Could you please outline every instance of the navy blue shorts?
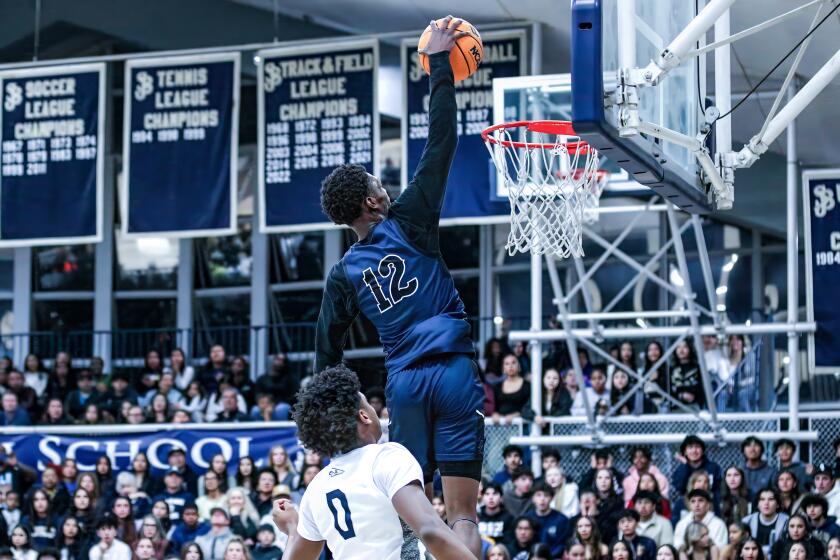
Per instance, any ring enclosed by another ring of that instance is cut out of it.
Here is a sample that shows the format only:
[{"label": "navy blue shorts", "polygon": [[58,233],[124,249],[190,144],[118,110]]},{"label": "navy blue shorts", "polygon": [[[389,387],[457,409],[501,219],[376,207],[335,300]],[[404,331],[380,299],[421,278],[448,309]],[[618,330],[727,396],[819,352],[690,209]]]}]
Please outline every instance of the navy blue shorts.
[{"label": "navy blue shorts", "polygon": [[386,386],[386,399],[390,417],[389,439],[406,447],[418,461],[423,469],[426,483],[430,481],[439,464],[446,462],[479,462],[483,460],[484,448],[484,392],[477,364],[469,355],[457,354],[424,361],[417,365],[389,375]]}]

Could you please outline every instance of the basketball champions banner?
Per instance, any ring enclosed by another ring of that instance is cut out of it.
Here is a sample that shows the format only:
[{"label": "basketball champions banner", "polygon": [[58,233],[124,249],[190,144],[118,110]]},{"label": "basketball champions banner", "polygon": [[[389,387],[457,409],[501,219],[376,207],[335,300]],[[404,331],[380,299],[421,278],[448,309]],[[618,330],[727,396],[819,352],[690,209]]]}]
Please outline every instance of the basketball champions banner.
[{"label": "basketball champions banner", "polygon": [[276,445],[283,445],[291,457],[299,450],[296,428],[292,425],[287,428],[268,427],[261,423],[242,424],[242,429],[230,430],[213,429],[209,430],[190,429],[106,435],[66,435],[62,433],[50,433],[48,429],[38,433],[22,435],[5,435],[0,439],[7,449],[13,450],[20,462],[42,472],[48,464],[60,464],[64,458],[74,458],[80,470],[87,471],[93,470],[98,457],[105,455],[110,458],[115,471],[131,469],[131,461],[138,452],[145,452],[153,471],[160,475],[167,467],[167,454],[175,446],[185,451],[188,466],[197,474],[207,470],[213,456],[220,453],[224,455],[231,471],[235,471],[239,458],[247,456],[252,458],[258,467],[266,464],[270,448]]},{"label": "basketball champions banner", "polygon": [[123,148],[124,176],[121,200],[122,232],[127,236],[195,237],[236,233],[236,221],[239,93],[240,57],[239,52],[209,55],[134,59],[126,62]]},{"label": "basketball champions banner", "polygon": [[373,39],[325,45],[271,49],[259,51],[258,92],[259,212],[261,232],[305,231],[333,227],[320,208],[320,186],[323,179],[339,164],[356,164],[364,166],[369,173],[378,174],[379,116],[377,102],[377,72],[379,61],[378,43]]},{"label": "basketball champions banner", "polygon": [[[478,69],[472,76],[455,84],[458,109],[458,146],[449,176],[447,191],[441,215],[442,223],[452,225],[505,220],[510,212],[509,204],[494,197],[496,172],[480,134],[493,123],[493,99],[492,84],[494,78],[523,76],[526,72],[527,55],[525,30],[506,32],[491,32],[483,35],[484,55]],[[402,64],[404,84],[404,108],[402,118],[403,161],[402,168],[402,183],[405,187],[411,179],[420,160],[428,135],[429,78],[420,64],[416,40],[405,40],[402,45]],[[493,216],[502,218],[498,220],[487,220]]]},{"label": "basketball champions banner", "polygon": [[808,171],[803,173],[803,182],[807,311],[807,319],[816,323],[816,332],[808,336],[808,349],[810,370],[819,373],[835,373],[840,366],[840,308],[836,305],[840,298],[840,169]]},{"label": "basketball champions banner", "polygon": [[32,246],[36,245],[93,243],[101,240],[104,175],[103,139],[104,135],[106,70],[103,63],[18,70],[0,73],[0,88],[3,106],[0,112],[0,145],[2,149],[2,167],[0,171],[0,246]]}]

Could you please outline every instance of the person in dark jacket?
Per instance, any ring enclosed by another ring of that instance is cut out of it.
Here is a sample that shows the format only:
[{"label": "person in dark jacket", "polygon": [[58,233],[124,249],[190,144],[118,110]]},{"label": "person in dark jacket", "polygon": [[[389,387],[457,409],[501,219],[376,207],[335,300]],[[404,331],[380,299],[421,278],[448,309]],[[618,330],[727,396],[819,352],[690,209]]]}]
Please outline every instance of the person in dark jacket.
[{"label": "person in dark jacket", "polygon": [[631,560],[655,560],[657,551],[656,543],[651,538],[637,534],[636,530],[641,517],[636,510],[627,508],[617,515],[619,532],[615,542],[621,541],[625,543],[630,553]]},{"label": "person in dark jacket", "polygon": [[828,502],[824,496],[817,494],[807,494],[802,499],[800,503],[800,510],[805,512],[809,520],[812,529],[811,536],[821,541],[826,547],[832,538],[840,538],[840,527],[835,516],[828,516]]},{"label": "person in dark jacket", "polygon": [[45,492],[49,498],[52,514],[62,518],[65,515],[70,505],[71,497],[69,492],[66,487],[61,481],[56,466],[48,466],[41,475],[41,484],[33,487],[25,497],[24,503],[31,505],[35,490],[41,490]]},{"label": "person in dark jacket", "polygon": [[494,481],[485,485],[482,497],[482,504],[478,516],[478,526],[479,534],[483,537],[491,539],[496,542],[507,542],[513,539],[514,527],[514,517],[506,511],[502,502],[503,493],[502,486]]},{"label": "person in dark jacket", "polygon": [[282,557],[282,551],[275,544],[276,535],[271,524],[263,524],[258,529],[256,539],[256,543],[253,547],[251,553],[252,560],[280,560]]},{"label": "person in dark jacket", "polygon": [[208,394],[216,391],[220,383],[224,380],[228,380],[230,376],[230,371],[225,350],[221,344],[216,344],[211,347],[209,355],[209,359],[206,366],[200,373],[199,379]]},{"label": "person in dark jacket", "polygon": [[180,470],[176,467],[170,467],[167,471],[164,480],[164,489],[161,493],[154,497],[154,501],[162,500],[169,506],[170,512],[170,520],[174,523],[180,521],[183,511],[187,503],[195,502],[195,496],[191,493],[183,489],[183,476]]},{"label": "person in dark jacket", "polygon": [[198,537],[205,534],[210,531],[210,526],[209,522],[201,521],[198,515],[198,508],[194,502],[190,502],[185,505],[181,514],[181,521],[175,523],[174,528],[169,539],[175,551],[180,551],[184,545],[195,540]]},{"label": "person in dark jacket", "polygon": [[722,481],[722,471],[720,466],[707,458],[705,442],[695,435],[687,435],[680,447],[680,455],[686,461],[676,468],[672,476],[672,489],[679,495],[684,495],[687,491],[688,479],[695,470],[704,470],[709,474],[711,491],[715,503],[720,503],[720,488]]},{"label": "person in dark jacket", "polygon": [[31,537],[31,543],[34,548],[39,551],[46,547],[53,545],[58,534],[58,526],[56,518],[52,510],[52,506],[49,498],[44,490],[40,489],[33,492],[31,498],[26,507],[26,514],[21,520],[21,524],[25,526],[29,530]]},{"label": "person in dark jacket", "polygon": [[537,526],[539,541],[549,546],[553,558],[560,558],[563,554],[566,542],[569,538],[570,526],[569,519],[561,513],[551,508],[551,501],[553,497],[553,490],[547,485],[543,484],[536,487],[532,496],[532,505],[524,514],[533,520]]},{"label": "person in dark jacket", "polygon": [[138,404],[138,396],[134,388],[129,385],[129,380],[128,375],[122,372],[116,372],[111,377],[110,382],[111,386],[99,399],[99,404],[100,408],[108,412],[115,418],[119,418],[122,403],[127,401],[133,404]]},{"label": "person in dark jacket", "polygon": [[0,486],[9,487],[20,496],[24,496],[30,488],[37,480],[38,476],[35,470],[19,462],[16,455],[12,450],[8,450],[4,445],[0,445]]},{"label": "person in dark jacket", "polygon": [[98,398],[92,374],[89,370],[81,370],[76,381],[76,389],[70,392],[65,403],[65,409],[68,414],[77,420],[83,419],[83,416],[86,405],[91,402],[96,403]]},{"label": "person in dark jacket", "polygon": [[19,406],[18,398],[13,392],[7,392],[2,395],[2,412],[0,412],[0,426],[27,426],[31,425],[31,419],[29,414],[24,409]]},{"label": "person in dark jacket", "polygon": [[792,515],[788,521],[784,535],[775,542],[772,546],[770,560],[788,560],[791,547],[797,543],[802,544],[805,548],[808,559],[816,559],[823,558],[826,548],[820,540],[812,537],[808,518],[804,515],[797,513]]}]

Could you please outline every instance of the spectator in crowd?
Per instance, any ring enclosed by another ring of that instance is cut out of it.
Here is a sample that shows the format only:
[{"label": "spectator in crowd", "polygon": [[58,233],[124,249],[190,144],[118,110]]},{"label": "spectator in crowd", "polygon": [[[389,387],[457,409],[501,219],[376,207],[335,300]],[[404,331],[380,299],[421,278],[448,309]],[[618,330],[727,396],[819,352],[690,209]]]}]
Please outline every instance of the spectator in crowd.
[{"label": "spectator in crowd", "polygon": [[618,517],[624,509],[624,503],[622,499],[616,492],[616,483],[611,469],[607,468],[602,468],[597,470],[593,491],[594,490],[599,504],[598,509],[598,521],[600,532],[603,537],[605,542],[611,542],[616,535],[618,522]]},{"label": "spectator in crowd", "polygon": [[590,469],[584,473],[580,480],[579,486],[582,488],[594,488],[597,472],[602,469],[608,469],[612,476],[616,493],[623,493],[623,474],[614,465],[614,459],[611,448],[599,448],[592,451],[590,458]]},{"label": "spectator in crowd", "polygon": [[840,560],[840,538],[834,536],[830,541],[827,548],[827,560]]},{"label": "spectator in crowd", "polygon": [[195,376],[194,368],[187,363],[185,352],[180,348],[176,348],[170,352],[170,362],[169,366],[164,368],[163,372],[173,374],[174,382],[176,388],[184,394]]},{"label": "spectator in crowd", "polygon": [[95,475],[99,489],[100,494],[110,501],[116,494],[116,480],[113,471],[113,466],[108,455],[104,454],[97,458],[95,466]]},{"label": "spectator in crowd", "polygon": [[609,549],[607,545],[602,542],[598,525],[593,518],[583,514],[577,521],[575,525],[575,530],[574,541],[583,544],[585,549],[585,558],[592,560],[606,560],[609,556]]},{"label": "spectator in crowd", "polygon": [[168,452],[167,457],[168,465],[177,469],[181,475],[183,483],[183,488],[193,496],[197,495],[198,489],[197,476],[192,470],[187,467],[186,454],[185,450],[179,447],[172,447]]},{"label": "spectator in crowd", "polygon": [[146,416],[144,412],[142,407],[138,405],[131,405],[128,410],[126,417],[127,423],[131,425],[138,425],[144,423],[146,420]]},{"label": "spectator in crowd", "polygon": [[191,381],[185,392],[185,397],[181,404],[181,409],[187,412],[190,416],[193,422],[201,422],[205,421],[205,416],[209,400],[205,390],[200,381]]},{"label": "spectator in crowd", "polygon": [[216,344],[210,348],[208,363],[200,375],[199,379],[208,392],[215,392],[222,381],[229,378],[230,371],[225,350],[222,345]]},{"label": "spectator in crowd", "polygon": [[491,338],[485,343],[484,356],[484,369],[485,377],[490,385],[495,385],[499,383],[503,380],[503,362],[506,355],[510,353],[510,350],[504,342],[497,338]]},{"label": "spectator in crowd", "polygon": [[812,532],[812,536],[820,540],[824,545],[828,545],[829,541],[834,538],[840,538],[840,525],[838,525],[836,516],[827,516],[828,507],[828,503],[824,496],[816,494],[806,494],[802,499],[800,503],[800,510],[806,513]]},{"label": "spectator in crowd", "polygon": [[21,523],[22,516],[20,496],[12,490],[8,490],[5,495],[5,499],[0,501],[0,511],[2,519],[0,519],[0,545],[7,545],[11,533],[11,529]]},{"label": "spectator in crowd", "polygon": [[252,500],[258,511],[261,517],[271,513],[272,507],[272,491],[278,483],[277,476],[273,470],[269,468],[265,468],[259,471],[257,486],[252,496]]},{"label": "spectator in crowd", "polygon": [[20,520],[20,524],[26,528],[30,536],[31,541],[35,549],[40,550],[54,544],[58,531],[58,521],[52,510],[52,505],[49,497],[44,490],[38,489],[33,492],[27,506],[27,514]]},{"label": "spectator in crowd", "polygon": [[701,373],[694,349],[686,339],[677,344],[674,354],[673,366],[670,373],[670,393],[677,401],[690,408],[702,408],[705,404]]},{"label": "spectator in crowd", "polygon": [[503,366],[504,380],[495,387],[495,411],[492,417],[495,423],[505,422],[509,423],[521,416],[524,409],[530,405],[530,384],[523,376],[520,363],[515,354],[509,354],[504,357]]},{"label": "spectator in crowd", "polygon": [[780,510],[790,515],[799,510],[799,502],[800,494],[798,488],[798,482],[793,472],[787,471],[783,471],[776,473],[773,484],[779,494],[780,500]]},{"label": "spectator in crowd", "polygon": [[492,478],[493,482],[504,486],[509,484],[512,478],[513,473],[522,466],[523,460],[523,451],[521,447],[509,444],[504,447],[502,453],[504,464],[503,469],[496,473]]},{"label": "spectator in crowd", "polygon": [[656,466],[652,464],[652,453],[649,447],[643,446],[638,446],[631,449],[630,455],[631,461],[631,466],[628,471],[622,482],[623,492],[624,499],[628,502],[633,499],[642,474],[648,473],[655,478],[662,495],[668,495],[669,489],[669,483],[667,478]]},{"label": "spectator in crowd", "polygon": [[534,477],[533,472],[527,469],[521,468],[514,472],[512,479],[513,487],[505,491],[502,498],[509,513],[515,517],[522,516],[530,506]]},{"label": "spectator in crowd", "polygon": [[183,510],[187,503],[196,501],[194,495],[183,488],[184,482],[182,472],[176,466],[170,466],[164,478],[164,490],[153,499],[156,501],[160,500],[165,502],[169,508],[170,512],[170,521],[175,522],[180,521]]},{"label": "spectator in crowd", "polygon": [[35,489],[40,489],[47,495],[50,505],[51,512],[57,516],[63,516],[69,507],[71,498],[64,484],[60,480],[59,473],[56,466],[48,466],[41,474],[41,484],[34,486],[26,496],[26,502],[31,505]]},{"label": "spectator in crowd", "polygon": [[166,398],[167,401],[170,408],[175,409],[180,408],[184,401],[184,397],[180,390],[175,386],[173,374],[165,372],[161,374],[154,396],[161,395]]},{"label": "spectator in crowd", "polygon": [[224,560],[224,554],[228,544],[234,536],[229,527],[230,523],[229,517],[227,511],[222,508],[214,508],[211,513],[210,521],[211,527],[210,531],[196,538],[196,543],[200,546],[204,560]]},{"label": "spectator in crowd", "polygon": [[824,558],[825,546],[821,541],[812,537],[809,522],[806,516],[802,514],[797,513],[792,515],[788,521],[784,534],[772,545],[771,554],[771,560],[787,560],[791,549],[796,544],[800,544],[805,547],[808,559]]},{"label": "spectator in crowd", "polygon": [[165,424],[169,422],[171,418],[170,410],[170,406],[166,396],[160,393],[155,393],[149,402],[147,415],[145,419],[146,423],[155,424]]},{"label": "spectator in crowd", "polygon": [[[542,472],[544,474],[551,468],[560,466],[560,460],[561,456],[559,450],[552,448],[544,448],[541,455]],[[544,477],[540,476],[541,477],[536,477],[534,482],[535,486],[545,482]]]},{"label": "spectator in crowd", "polygon": [[61,522],[60,533],[56,542],[58,551],[62,560],[83,560],[88,551],[87,548],[83,548],[84,544],[78,523],[74,517],[67,517]]},{"label": "spectator in crowd", "polygon": [[478,525],[479,533],[482,537],[490,539],[494,542],[508,542],[513,539],[514,525],[514,518],[505,508],[503,501],[503,490],[501,485],[495,482],[491,482],[485,485],[478,515]]},{"label": "spectator in crowd", "polygon": [[737,556],[740,560],[765,560],[765,554],[762,546],[755,538],[749,537],[742,543]]},{"label": "spectator in crowd", "polygon": [[278,353],[274,357],[269,371],[261,376],[257,379],[255,389],[257,393],[271,394],[278,406],[283,405],[289,407],[294,404],[296,395],[300,384],[300,380],[298,376],[292,372],[288,366],[286,355],[282,353]]},{"label": "spectator in crowd", "polygon": [[596,412],[603,403],[608,409],[610,401],[609,389],[607,385],[606,366],[599,364],[594,366],[590,365],[589,374],[589,386],[585,388],[577,394],[571,408],[572,415],[582,415],[586,414],[586,403],[584,400],[584,394],[589,406]]},{"label": "spectator in crowd", "polygon": [[91,494],[88,490],[78,484],[73,494],[72,499],[68,514],[76,519],[78,523],[81,536],[84,542],[89,544],[94,535],[96,525],[97,521],[95,507],[96,502],[92,498]]},{"label": "spectator in crowd", "polygon": [[275,535],[272,525],[264,524],[258,528],[256,536],[257,541],[253,548],[251,555],[252,560],[280,560],[282,557],[282,552],[280,548],[275,545]]},{"label": "spectator in crowd", "polygon": [[739,467],[735,466],[731,466],[725,470],[723,488],[721,494],[721,515],[724,521],[728,524],[738,522],[751,513],[751,503],[748,489],[745,482],[745,478],[743,470]]},{"label": "spectator in crowd", "polygon": [[744,522],[750,529],[750,533],[762,547],[765,555],[769,554],[770,549],[777,539],[783,535],[786,524],[789,518],[787,514],[779,511],[779,497],[775,489],[767,488],[759,492],[757,502],[757,511],[744,518]]},{"label": "spectator in crowd", "polygon": [[124,496],[117,496],[113,501],[112,510],[117,526],[117,538],[126,543],[129,547],[133,547],[137,540],[138,536],[136,528],[136,521],[133,514],[131,502],[129,498]]},{"label": "spectator in crowd", "polygon": [[572,369],[567,369],[562,372],[563,387],[568,394],[571,401],[569,409],[568,415],[580,415],[585,413],[585,409],[583,408],[579,411],[576,407],[580,402],[579,407],[583,407],[582,400],[582,397],[579,397],[581,390],[575,371]]},{"label": "spectator in crowd", "polygon": [[567,548],[566,555],[562,558],[565,560],[586,560],[586,550],[583,544],[575,541],[571,541]]},{"label": "spectator in crowd", "polygon": [[728,528],[729,540],[727,545],[720,550],[720,560],[736,560],[738,551],[744,541],[750,537],[749,527],[742,522],[732,522]]},{"label": "spectator in crowd", "polygon": [[659,407],[665,407],[665,400],[663,395],[669,394],[670,380],[666,361],[660,361],[664,354],[662,346],[658,341],[652,341],[648,343],[645,352],[644,368],[640,371],[641,376],[647,375],[649,381],[645,383],[644,390],[645,394]]},{"label": "spectator in crowd", "polygon": [[810,464],[806,464],[795,460],[797,447],[793,441],[787,438],[782,438],[776,441],[774,449],[778,460],[778,467],[780,471],[789,471],[793,473],[798,482],[798,490],[801,495],[809,490],[813,484],[812,476],[814,467]]},{"label": "spectator in crowd", "polygon": [[147,539],[153,544],[153,557],[157,560],[162,560],[170,546],[170,543],[166,536],[169,532],[164,529],[160,519],[152,515],[147,515],[142,519],[138,543],[142,540]]},{"label": "spectator in crowd", "polygon": [[[217,475],[219,484],[219,491],[222,493],[226,493],[229,488],[229,484],[227,468],[227,460],[223,453],[218,453],[213,455],[210,461],[210,466],[207,472],[213,471]],[[206,491],[204,481],[205,474],[198,478],[198,486],[199,490],[198,495],[202,496],[206,495]]]},{"label": "spectator in crowd", "polygon": [[30,417],[37,417],[42,409],[39,405],[39,401],[38,396],[34,390],[26,385],[24,375],[19,371],[13,369],[8,374],[6,384],[6,393],[12,393],[16,395],[18,399],[18,406],[29,414]]},{"label": "spectator in crowd", "polygon": [[153,541],[148,538],[144,537],[139,539],[134,548],[134,560],[157,560],[155,553],[155,549]]},{"label": "spectator in crowd", "polygon": [[229,513],[231,521],[231,531],[236,535],[248,542],[253,543],[256,536],[258,526],[260,522],[260,516],[256,508],[249,498],[246,490],[239,487],[235,487],[228,490],[225,500],[225,507]]},{"label": "spectator in crowd", "polygon": [[[655,507],[656,511],[664,517],[668,519],[672,519],[672,510],[670,502],[661,492],[657,479],[650,473],[643,473],[639,478],[636,492],[645,491],[649,492],[658,497]],[[627,507],[634,507],[634,499],[628,500]]]},{"label": "spectator in crowd", "polygon": [[176,551],[181,551],[185,544],[194,541],[199,537],[210,531],[210,522],[200,520],[197,504],[193,503],[187,503],[182,512],[182,519],[178,522],[174,524],[174,528],[170,536],[171,547]]},{"label": "spectator in crowd", "polygon": [[75,491],[78,474],[78,468],[74,459],[66,457],[62,463],[61,468],[61,480],[64,485],[71,494]]},{"label": "spectator in crowd", "polygon": [[219,385],[217,391],[209,396],[206,410],[205,421],[212,422],[247,422],[248,418],[246,414],[247,408],[244,398],[224,379]]},{"label": "spectator in crowd", "polygon": [[144,367],[136,382],[136,389],[138,394],[141,395],[140,402],[141,406],[147,406],[149,401],[155,390],[163,372],[163,362],[162,357],[159,351],[155,349],[151,349],[146,352]]},{"label": "spectator in crowd", "polygon": [[198,508],[199,518],[206,521],[210,519],[210,512],[217,507],[224,507],[226,499],[224,494],[220,488],[220,478],[218,474],[209,468],[203,476],[203,495],[197,498],[195,502]]},{"label": "spectator in crowd", "polygon": [[30,533],[24,525],[19,525],[13,529],[11,537],[11,549],[13,560],[37,560],[38,554],[36,550],[31,547]]},{"label": "spectator in crowd", "polygon": [[659,547],[657,550],[657,560],[680,560],[680,554],[673,545],[669,544],[659,545]]},{"label": "spectator in crowd", "polygon": [[513,559],[518,560],[527,560],[529,557],[529,551],[534,544],[537,536],[537,528],[535,522],[531,519],[525,516],[521,516],[515,519],[514,528],[514,538],[505,543]]},{"label": "spectator in crowd", "polygon": [[720,549],[727,543],[728,535],[727,528],[723,521],[712,512],[712,497],[709,492],[699,489],[693,489],[688,494],[690,513],[681,519],[676,525],[674,532],[674,545],[677,549],[681,549],[687,544],[687,528],[693,522],[700,522],[708,528],[710,537],[713,543]]},{"label": "spectator in crowd", "polygon": [[[229,480],[229,487],[241,487],[252,493],[256,488],[258,480],[258,473],[252,458],[247,456],[239,457],[236,472]],[[269,456],[274,455],[271,450]],[[290,467],[294,466],[290,462]],[[286,460],[288,461],[288,456]]]},{"label": "spectator in crowd", "polygon": [[706,446],[702,439],[695,435],[687,435],[680,446],[680,457],[684,462],[676,468],[672,476],[672,488],[680,495],[685,494],[687,490],[688,480],[692,473],[698,470],[705,470],[709,475],[712,495],[716,503],[719,502],[722,473],[721,467],[706,457]]},{"label": "spectator in crowd", "polygon": [[82,419],[85,407],[89,403],[97,403],[98,396],[95,390],[95,385],[92,374],[89,370],[81,370],[76,379],[76,389],[69,393],[65,406],[67,411],[70,416],[78,420]]},{"label": "spectator in crowd", "polygon": [[8,391],[2,394],[2,406],[3,412],[0,416],[0,426],[27,426],[31,424],[30,416],[28,412],[19,406],[18,398],[15,393]]},{"label": "spectator in crowd", "polygon": [[123,560],[131,557],[131,548],[124,542],[117,538],[117,523],[113,516],[107,515],[101,518],[97,523],[96,528],[96,532],[99,539],[98,543],[90,549],[89,556],[90,560]]},{"label": "spectator in crowd", "polygon": [[[700,489],[710,493],[710,482],[708,473],[704,471],[695,471],[689,478],[688,486],[686,495],[680,497],[673,503],[672,518],[674,525],[688,513],[688,501],[687,493],[695,489]],[[716,515],[718,512],[718,503],[715,501],[714,508]]]},{"label": "spectator in crowd", "polygon": [[570,394],[562,384],[559,372],[553,368],[548,368],[543,375],[543,402],[535,421],[542,426],[546,425],[545,417],[566,416],[571,412],[572,398]]},{"label": "spectator in crowd", "polygon": [[689,524],[686,530],[686,541],[681,550],[681,557],[685,560],[715,560],[719,558],[719,548],[711,541],[708,527],[702,523],[694,521]]},{"label": "spectator in crowd", "polygon": [[612,560],[631,560],[631,552],[626,543],[622,541],[618,540],[613,542],[612,546],[610,548],[610,556]]},{"label": "spectator in crowd", "polygon": [[750,498],[752,499],[756,497],[759,491],[770,486],[775,474],[775,469],[768,464],[763,458],[765,448],[763,442],[754,436],[748,436],[741,444],[741,451],[744,458],[744,462],[742,467],[744,471],[746,484],[750,492]]},{"label": "spectator in crowd", "polygon": [[579,489],[577,484],[568,480],[562,468],[558,466],[549,468],[545,472],[545,483],[553,490],[553,497],[550,506],[570,519],[580,513],[580,505],[578,495]]},{"label": "spectator in crowd", "polygon": [[616,540],[624,542],[627,547],[628,551],[632,551],[630,557],[636,560],[655,560],[656,554],[656,542],[651,538],[638,534],[637,529],[641,518],[639,513],[636,510],[627,508],[623,510],[618,516],[618,534]]},{"label": "spectator in crowd", "polygon": [[284,446],[280,445],[275,445],[269,450],[268,463],[269,467],[275,472],[279,484],[284,484],[290,486],[294,486],[294,482],[297,474],[293,465]]},{"label": "spectator in crowd", "polygon": [[247,411],[256,404],[255,395],[255,390],[253,382],[251,381],[248,363],[244,356],[237,356],[231,361],[230,372],[230,383],[244,399],[246,403]]},{"label": "spectator in crowd", "polygon": [[569,519],[561,513],[550,508],[553,495],[552,489],[547,484],[541,484],[535,488],[532,497],[532,505],[524,514],[535,522],[539,537],[538,541],[548,545],[553,559],[562,556],[570,531]]},{"label": "spectator in crowd", "polygon": [[612,382],[609,391],[609,404],[611,409],[615,408],[615,414],[620,415],[631,415],[651,414],[656,412],[656,408],[652,402],[646,396],[644,392],[635,390],[635,385],[631,385],[630,376],[624,369],[616,369],[612,375]]},{"label": "spectator in crowd", "polygon": [[51,398],[47,401],[44,413],[41,420],[41,424],[52,425],[65,425],[73,423],[73,419],[66,414],[63,401],[58,398]]},{"label": "spectator in crowd", "polygon": [[814,475],[814,492],[825,497],[828,503],[828,515],[837,516],[840,514],[840,490],[838,490],[833,471],[828,465],[821,463],[815,466]]},{"label": "spectator in crowd", "polygon": [[28,354],[24,361],[24,377],[25,385],[33,390],[39,399],[45,395],[49,379],[49,375],[43,365],[40,358],[34,354]]},{"label": "spectator in crowd", "polygon": [[37,473],[30,467],[20,463],[15,453],[4,445],[0,444],[0,487],[4,487],[11,490],[21,496],[37,479]]},{"label": "spectator in crowd", "polygon": [[656,504],[662,497],[650,491],[640,490],[635,495],[633,500],[635,509],[639,514],[639,518],[637,532],[641,535],[647,537],[655,542],[657,546],[664,544],[669,544],[673,542],[673,528],[669,520],[656,512]]},{"label": "spectator in crowd", "polygon": [[47,387],[47,393],[50,398],[58,398],[64,402],[71,391],[75,388],[75,384],[69,362],[59,361],[57,356]]}]

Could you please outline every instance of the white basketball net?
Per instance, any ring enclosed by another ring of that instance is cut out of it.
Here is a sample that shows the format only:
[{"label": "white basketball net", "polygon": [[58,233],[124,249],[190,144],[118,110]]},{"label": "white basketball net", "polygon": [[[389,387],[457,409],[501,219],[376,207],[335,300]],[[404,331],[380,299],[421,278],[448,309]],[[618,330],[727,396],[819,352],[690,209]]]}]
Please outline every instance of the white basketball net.
[{"label": "white basketball net", "polygon": [[517,253],[550,254],[560,258],[583,256],[582,240],[583,224],[597,222],[599,201],[608,174],[599,171],[597,151],[593,147],[583,150],[574,148],[580,137],[526,130],[523,126],[493,130],[486,139],[486,144],[495,165],[503,177],[511,206],[511,228],[506,247],[510,256]]}]

